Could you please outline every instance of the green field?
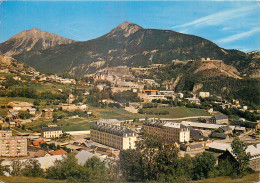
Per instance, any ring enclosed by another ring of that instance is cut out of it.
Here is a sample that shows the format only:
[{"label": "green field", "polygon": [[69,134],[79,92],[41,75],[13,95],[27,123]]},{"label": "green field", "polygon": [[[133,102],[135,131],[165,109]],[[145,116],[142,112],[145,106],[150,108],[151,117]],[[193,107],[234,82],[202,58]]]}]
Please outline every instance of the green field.
[{"label": "green field", "polygon": [[[58,122],[54,124],[56,124],[62,127],[64,131],[75,131],[88,130],[90,129],[90,125],[94,123],[98,119],[92,118],[73,118],[65,117],[65,118],[58,120]],[[46,126],[50,124],[53,124],[51,119],[43,119],[41,118],[25,125],[27,129],[31,129],[34,131],[40,132],[40,130],[42,126]]]},{"label": "green field", "polygon": [[[156,115],[136,114],[130,113],[121,108],[120,109],[116,108],[103,108],[105,109],[97,108],[91,108],[95,117],[81,118],[75,118],[65,117],[63,118],[58,120],[57,124],[62,127],[64,131],[73,131],[88,130],[90,129],[90,125],[97,121],[98,119],[103,118],[107,119],[112,118],[114,118],[120,120],[126,120],[138,118],[143,118],[147,117],[152,118],[177,118],[193,116],[207,116],[209,115],[206,111],[198,109],[189,108],[183,107],[165,107],[164,110],[169,110],[169,115]],[[26,129],[30,128],[35,131],[39,132],[42,126],[47,126],[48,124],[52,124],[52,120],[50,119],[45,119],[39,118],[41,119],[36,120],[31,123],[26,124]],[[58,112],[61,113],[63,112]]]},{"label": "green field", "polygon": [[[75,85],[68,85],[56,83],[31,83],[30,86],[39,91],[47,91],[58,92],[58,89],[66,90],[69,89],[75,89],[75,87]],[[90,89],[87,87],[81,86],[77,86],[76,88],[79,89]]]},{"label": "green field", "polygon": [[227,176],[223,176],[219,177],[206,179],[197,181],[192,181],[195,182],[213,182],[217,183],[221,182],[236,183],[240,182],[241,183],[248,183],[259,182],[260,180],[260,175],[258,171],[257,173],[249,174],[239,179],[232,179],[232,178]]},{"label": "green field", "polygon": [[165,115],[160,115],[140,114],[135,114],[128,112],[123,109],[111,108],[99,109],[101,108],[93,108],[93,112],[94,111],[96,116],[100,118],[115,118],[120,120],[124,120],[138,118],[143,118],[147,117],[152,118],[180,118],[192,116],[209,116],[209,112],[208,114],[206,111],[199,109],[190,108],[182,107],[164,107],[162,108],[158,108],[148,109],[151,110],[165,110],[169,111],[169,114]]},{"label": "green field", "polygon": [[0,176],[0,181],[5,182],[66,182],[68,181],[55,180],[42,178],[36,177],[26,177],[20,176],[12,177]]},{"label": "green field", "polygon": [[0,97],[0,105],[5,105],[12,101],[18,101],[29,102],[33,103],[33,102],[35,99],[20,97]]}]

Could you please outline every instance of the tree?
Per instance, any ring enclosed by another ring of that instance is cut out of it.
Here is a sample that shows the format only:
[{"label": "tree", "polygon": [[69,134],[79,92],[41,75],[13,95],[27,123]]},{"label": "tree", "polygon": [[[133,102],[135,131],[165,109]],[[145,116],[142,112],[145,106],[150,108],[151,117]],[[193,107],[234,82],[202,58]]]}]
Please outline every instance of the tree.
[{"label": "tree", "polygon": [[206,152],[201,153],[196,155],[193,162],[194,166],[193,172],[194,174],[194,178],[192,179],[198,180],[211,177],[210,176],[211,172],[213,172],[215,168],[216,159],[213,155],[212,153],[208,152],[204,151]]},{"label": "tree", "polygon": [[250,153],[246,153],[247,145],[237,137],[232,141],[231,148],[232,146],[232,155],[233,153],[236,160],[236,162],[234,164],[234,168],[238,177],[242,177],[244,174],[249,162],[250,157],[251,157]]},{"label": "tree", "polygon": [[21,176],[22,174],[23,163],[22,162],[18,160],[14,160],[13,162],[12,160],[10,167],[11,167],[10,174],[10,175],[15,176]]},{"label": "tree", "polygon": [[3,176],[4,174],[4,170],[5,172],[6,167],[2,165],[2,163],[4,160],[5,159],[0,159],[0,176]]},{"label": "tree", "polygon": [[74,154],[66,154],[68,155],[64,156],[62,160],[56,160],[54,163],[54,165],[48,168],[47,171],[46,176],[47,174],[47,178],[63,180],[67,180],[71,182],[81,182],[85,181],[89,182],[90,181],[89,176],[90,178],[89,173],[86,168],[78,164],[77,159]]},{"label": "tree", "polygon": [[24,167],[22,171],[23,175],[29,177],[43,177],[43,170],[40,165],[39,161],[35,159],[29,159],[27,160],[26,161]]},{"label": "tree", "polygon": [[51,122],[56,123],[58,122],[57,119],[57,113],[54,113],[53,117],[53,121]]},{"label": "tree", "polygon": [[94,156],[94,157],[91,158],[87,160],[84,166],[85,166],[90,174],[89,182],[106,182],[107,176],[107,171],[105,166],[105,162],[102,162],[99,158]]}]

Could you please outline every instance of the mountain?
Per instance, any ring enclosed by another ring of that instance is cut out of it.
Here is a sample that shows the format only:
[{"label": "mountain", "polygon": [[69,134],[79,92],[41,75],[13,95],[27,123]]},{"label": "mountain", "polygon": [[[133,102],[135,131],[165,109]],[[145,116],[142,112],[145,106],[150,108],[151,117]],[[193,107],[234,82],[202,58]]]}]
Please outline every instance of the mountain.
[{"label": "mountain", "polygon": [[39,30],[40,29],[32,28],[34,29],[24,31],[18,34],[7,40],[7,41],[0,44],[0,53],[9,56],[15,55],[21,53],[25,51],[34,51],[41,50],[56,46],[57,45],[64,44],[68,44],[74,42],[73,40],[61,37],[61,36],[51,33]]},{"label": "mountain", "polygon": [[107,67],[124,65],[131,67],[145,66],[159,63],[163,64],[170,63],[174,60],[199,60],[202,58],[209,58],[217,60],[222,60],[226,64],[234,66],[239,72],[242,72],[250,65],[252,58],[245,53],[237,50],[230,50],[222,48],[210,41],[200,37],[176,32],[169,30],[145,29],[131,22],[124,22],[106,34],[98,38],[92,40],[81,42],[72,42],[68,44],[63,44],[39,50],[31,49],[15,55],[15,58],[34,67],[38,70],[44,72],[52,72],[56,73],[63,72],[71,72],[80,75],[84,75],[88,73],[92,73],[99,69]]},{"label": "mountain", "polygon": [[251,59],[251,61],[249,67],[246,68],[246,72],[248,76],[249,75],[252,78],[260,78],[260,51],[255,51],[247,53],[248,57],[252,58]]}]

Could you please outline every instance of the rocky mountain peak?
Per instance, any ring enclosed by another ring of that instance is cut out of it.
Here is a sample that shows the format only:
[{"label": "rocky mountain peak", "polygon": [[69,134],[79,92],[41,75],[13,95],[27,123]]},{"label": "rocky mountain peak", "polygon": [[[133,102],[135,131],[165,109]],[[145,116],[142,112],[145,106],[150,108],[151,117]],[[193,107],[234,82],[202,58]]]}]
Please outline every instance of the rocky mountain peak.
[{"label": "rocky mountain peak", "polygon": [[122,35],[125,37],[127,37],[141,29],[143,29],[143,28],[136,24],[132,23],[128,21],[126,21],[124,22],[115,28],[109,33],[108,32],[107,37],[116,37]]},{"label": "rocky mountain peak", "polygon": [[15,55],[20,53],[24,51],[36,50],[40,50],[45,49],[56,46],[57,45],[64,44],[68,44],[74,42],[73,40],[62,37],[58,35],[40,30],[36,28],[32,28],[31,30],[26,30],[12,37],[5,42],[0,44],[0,53],[9,56]]}]

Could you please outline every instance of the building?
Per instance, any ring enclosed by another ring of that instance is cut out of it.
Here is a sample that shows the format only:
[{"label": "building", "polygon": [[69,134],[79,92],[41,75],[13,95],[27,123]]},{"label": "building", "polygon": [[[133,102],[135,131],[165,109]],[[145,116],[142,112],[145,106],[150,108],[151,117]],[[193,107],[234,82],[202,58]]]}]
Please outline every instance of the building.
[{"label": "building", "polygon": [[97,124],[101,125],[104,124],[117,126],[121,126],[121,122],[119,120],[115,119],[101,119],[97,121]]},{"label": "building", "polygon": [[56,125],[50,125],[47,127],[42,127],[41,134],[42,137],[45,138],[54,138],[59,137],[63,134],[62,129],[62,128]]},{"label": "building", "polygon": [[9,157],[26,156],[27,156],[27,138],[18,136],[12,136],[12,131],[0,131],[0,156]]},{"label": "building", "polygon": [[43,109],[42,112],[42,117],[48,119],[54,118],[53,117],[53,109]]},{"label": "building", "polygon": [[158,90],[142,90],[142,93],[144,93],[148,95],[158,95],[156,94],[160,91]]},{"label": "building", "polygon": [[229,122],[228,117],[224,115],[216,115],[212,116],[209,120],[209,123],[216,124],[228,124]]},{"label": "building", "polygon": [[133,131],[129,129],[115,125],[111,125],[104,123],[98,123],[93,125],[92,124],[90,131],[90,139],[95,142],[99,143],[118,149],[134,149],[135,147],[135,143],[137,136],[136,132]]},{"label": "building", "polygon": [[167,142],[188,142],[190,139],[190,129],[179,123],[168,122],[164,121],[159,121],[147,121],[143,123],[143,127],[145,131],[146,130],[148,134],[155,135],[157,135],[165,138]]},{"label": "building", "polygon": [[184,94],[182,93],[177,93],[176,96],[178,98],[183,98],[184,96]]},{"label": "building", "polygon": [[[209,151],[217,152],[218,153],[224,153],[217,158],[220,159],[226,159],[227,157],[231,157],[232,159],[236,161],[236,159],[232,152],[231,144],[224,143],[218,142],[212,142],[209,147]],[[253,169],[253,170],[258,171],[260,170],[260,144],[256,144],[254,145],[248,145],[246,151],[246,153],[250,153],[251,157],[250,157],[248,166]]]},{"label": "building", "polygon": [[197,92],[197,97],[205,98],[210,97],[210,93],[208,92]]},{"label": "building", "polygon": [[67,154],[67,152],[65,150],[61,149],[59,150],[53,151],[49,151],[49,154],[54,155],[60,155]]},{"label": "building", "polygon": [[13,108],[14,111],[26,111],[28,109],[32,108],[33,104],[32,103],[17,101],[11,101],[13,102],[9,102],[7,105]]},{"label": "building", "polygon": [[[194,129],[205,130],[215,130],[221,127],[227,126],[228,125],[215,124],[201,123],[197,122],[183,121],[182,120],[181,124],[188,127],[193,127]],[[231,126],[231,125],[229,126],[232,130],[236,131],[245,132],[245,127],[235,126]]]},{"label": "building", "polygon": [[30,115],[35,115],[36,111],[36,109],[34,108],[29,108],[31,109],[27,109],[27,113],[32,114]]},{"label": "building", "polygon": [[200,99],[196,98],[185,98],[184,101],[185,102],[196,104],[200,104]]}]

